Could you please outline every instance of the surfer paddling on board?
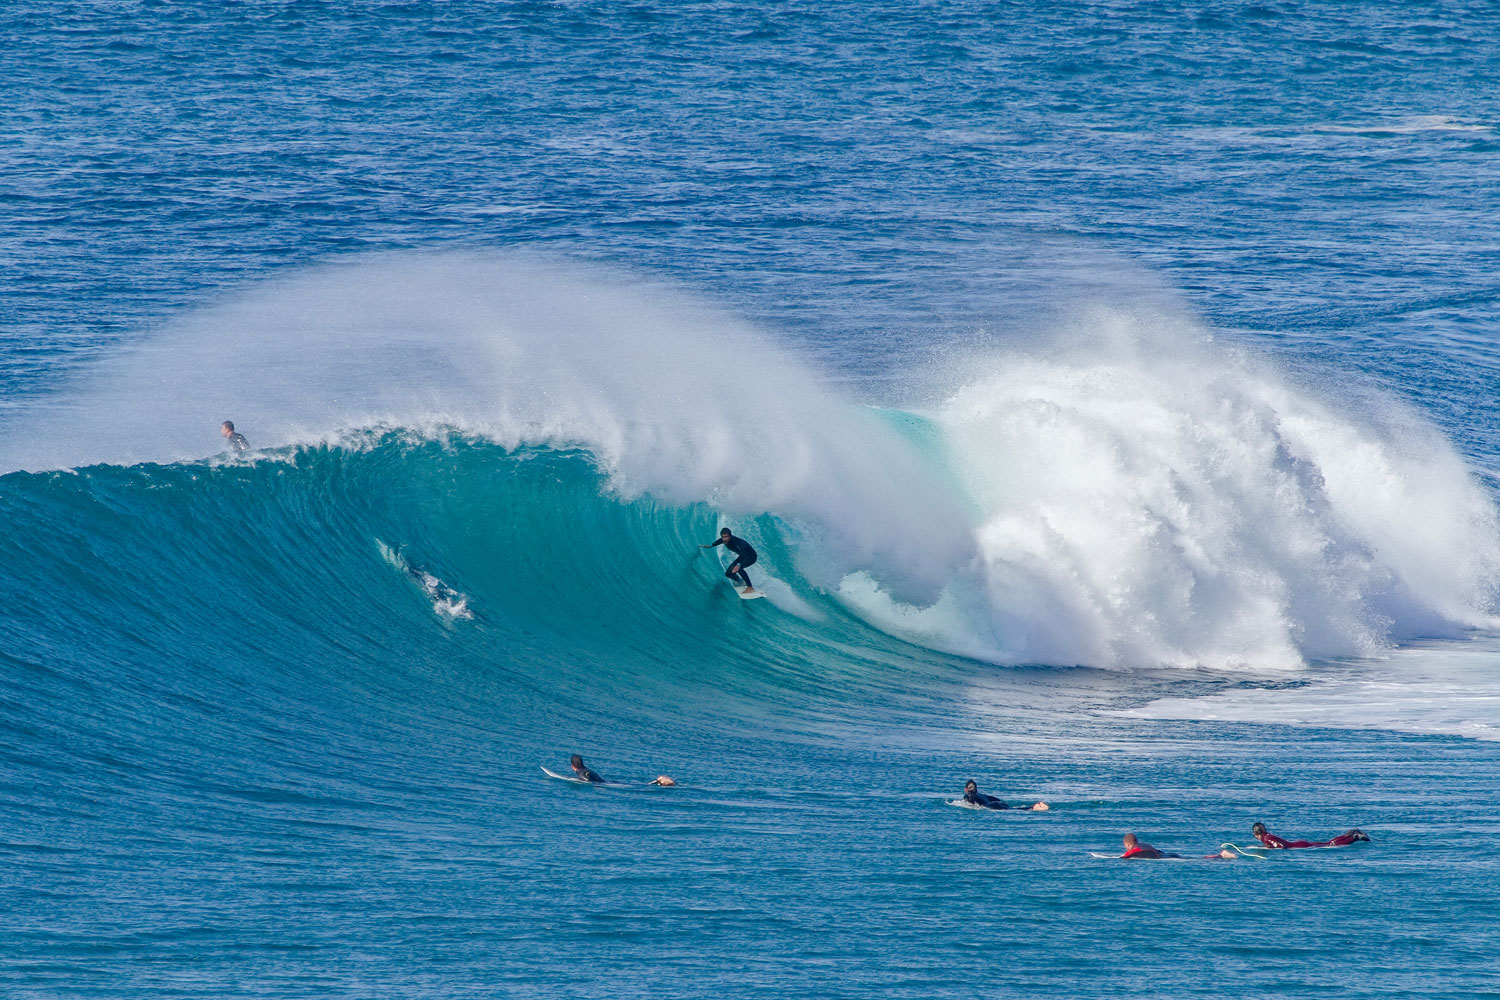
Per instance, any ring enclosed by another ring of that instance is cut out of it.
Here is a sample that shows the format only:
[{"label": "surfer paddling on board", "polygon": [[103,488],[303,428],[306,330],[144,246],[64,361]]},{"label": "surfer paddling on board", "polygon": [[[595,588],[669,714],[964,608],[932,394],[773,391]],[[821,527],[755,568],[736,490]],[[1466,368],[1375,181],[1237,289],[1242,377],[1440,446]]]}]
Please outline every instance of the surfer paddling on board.
[{"label": "surfer paddling on board", "polygon": [[1161,852],[1153,846],[1139,841],[1134,833],[1126,833],[1123,838],[1123,844],[1125,851],[1121,856],[1122,859],[1147,859],[1180,858],[1180,855]]},{"label": "surfer paddling on board", "polygon": [[971,779],[965,782],[963,801],[968,804],[994,810],[1047,811],[1049,807],[1046,802],[1039,801],[1031,805],[1013,807],[1001,799],[979,792],[975,781]]},{"label": "surfer paddling on board", "polygon": [[570,766],[577,777],[590,783],[603,784],[604,780],[601,776],[586,766],[580,755],[574,754],[570,760]]},{"label": "surfer paddling on board", "polygon": [[236,432],[232,421],[226,420],[221,423],[221,434],[228,442],[229,449],[236,454],[243,454],[249,450],[249,444],[243,434]]},{"label": "surfer paddling on board", "polygon": [[1317,842],[1304,840],[1289,841],[1270,833],[1263,823],[1257,822],[1252,825],[1252,833],[1255,838],[1267,847],[1275,849],[1296,849],[1346,846],[1358,842],[1368,842],[1372,839],[1357,828],[1352,829],[1329,840]]},{"label": "surfer paddling on board", "polygon": [[[1132,833],[1126,833],[1123,838],[1123,844],[1125,851],[1119,858],[1126,859],[1153,860],[1158,859],[1185,859],[1184,855],[1168,852],[1163,852],[1149,844],[1143,843]],[[1217,853],[1203,856],[1205,860],[1221,859],[1232,860],[1236,857],[1234,853],[1225,849]]]},{"label": "surfer paddling on board", "polygon": [[754,593],[754,587],[745,569],[756,562],[758,558],[756,550],[746,541],[732,534],[731,530],[726,527],[721,530],[719,539],[712,544],[698,546],[709,549],[723,545],[737,557],[725,571],[725,576],[733,582],[744,582],[740,594],[748,595]]}]

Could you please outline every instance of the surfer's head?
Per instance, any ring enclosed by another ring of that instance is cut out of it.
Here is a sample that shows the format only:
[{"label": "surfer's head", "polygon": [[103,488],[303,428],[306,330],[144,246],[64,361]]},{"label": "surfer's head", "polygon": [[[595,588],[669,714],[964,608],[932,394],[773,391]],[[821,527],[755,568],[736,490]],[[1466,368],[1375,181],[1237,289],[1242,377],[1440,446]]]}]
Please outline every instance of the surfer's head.
[{"label": "surfer's head", "polygon": [[584,762],[580,755],[574,754],[570,760],[570,765],[575,771],[584,769]]},{"label": "surfer's head", "polygon": [[721,529],[720,536],[722,538],[727,538],[732,537],[732,533],[730,528],[725,527]]},{"label": "surfer's head", "polygon": [[1128,850],[1135,848],[1138,843],[1137,837],[1132,833],[1126,833],[1123,838],[1123,845]]},{"label": "surfer's head", "polygon": [[1263,823],[1259,822],[1255,822],[1252,826],[1252,836],[1260,837],[1268,833],[1267,829]]},{"label": "surfer's head", "polygon": [[970,779],[965,782],[964,789],[965,793],[973,793],[977,791],[977,787],[976,782],[972,779]]},{"label": "surfer's head", "polygon": [[227,438],[235,432],[233,421],[226,420],[221,423],[221,435]]}]

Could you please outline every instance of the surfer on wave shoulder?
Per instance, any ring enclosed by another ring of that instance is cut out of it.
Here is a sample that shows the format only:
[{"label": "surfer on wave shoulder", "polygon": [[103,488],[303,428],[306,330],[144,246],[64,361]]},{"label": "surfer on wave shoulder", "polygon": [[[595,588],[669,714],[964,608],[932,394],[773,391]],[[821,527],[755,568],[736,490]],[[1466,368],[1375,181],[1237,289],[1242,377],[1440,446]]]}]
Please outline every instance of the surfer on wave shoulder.
[{"label": "surfer on wave shoulder", "polygon": [[963,801],[968,804],[994,810],[1006,810],[1014,808],[1023,811],[1046,811],[1050,808],[1045,802],[1039,801],[1031,805],[1013,807],[999,798],[979,792],[975,781],[971,779],[965,782]]},{"label": "surfer on wave shoulder", "polygon": [[598,774],[586,766],[580,755],[575,754],[571,756],[570,763],[571,767],[577,777],[590,783],[604,783],[604,779]]},{"label": "surfer on wave shoulder", "polygon": [[233,422],[229,420],[224,420],[221,425],[221,434],[228,442],[230,450],[237,454],[243,454],[249,450],[249,445],[245,436],[235,430]]},{"label": "surfer on wave shoulder", "polygon": [[742,594],[750,594],[755,590],[745,569],[756,562],[758,558],[756,550],[745,540],[733,535],[730,529],[726,527],[721,530],[719,539],[712,544],[698,546],[702,548],[711,548],[722,545],[735,554],[736,558],[725,571],[725,576],[733,582],[743,582]]},{"label": "surfer on wave shoulder", "polygon": [[1334,837],[1326,841],[1313,841],[1303,840],[1289,841],[1270,833],[1263,823],[1257,822],[1252,825],[1252,835],[1265,846],[1275,849],[1295,849],[1346,846],[1358,842],[1369,842],[1371,838],[1357,828],[1350,829],[1345,833]]}]

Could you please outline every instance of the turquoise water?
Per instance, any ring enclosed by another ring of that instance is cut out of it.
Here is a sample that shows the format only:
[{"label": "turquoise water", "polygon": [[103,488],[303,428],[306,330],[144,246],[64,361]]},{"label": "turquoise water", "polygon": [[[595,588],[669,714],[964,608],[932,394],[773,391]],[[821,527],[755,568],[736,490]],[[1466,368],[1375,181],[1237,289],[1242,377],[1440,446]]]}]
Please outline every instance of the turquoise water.
[{"label": "turquoise water", "polygon": [[[1433,5],[1378,12],[1340,5],[812,8],[580,3],[75,7],[37,3],[6,8],[0,242],[8,272],[0,334],[0,993],[19,997],[1500,996],[1495,813],[1500,779],[1497,434],[1495,12]],[[1256,819],[1289,838],[1364,828],[1373,844],[1259,860],[1112,863],[1124,832],[1192,857],[1247,840]],[[723,523],[755,542],[764,601],[737,601],[706,543]],[[967,777],[1011,802],[1046,799],[1047,813],[981,813],[949,807]],[[586,788],[545,778],[575,752],[621,787]],[[244,460],[218,454],[225,417],[255,446]]]}]

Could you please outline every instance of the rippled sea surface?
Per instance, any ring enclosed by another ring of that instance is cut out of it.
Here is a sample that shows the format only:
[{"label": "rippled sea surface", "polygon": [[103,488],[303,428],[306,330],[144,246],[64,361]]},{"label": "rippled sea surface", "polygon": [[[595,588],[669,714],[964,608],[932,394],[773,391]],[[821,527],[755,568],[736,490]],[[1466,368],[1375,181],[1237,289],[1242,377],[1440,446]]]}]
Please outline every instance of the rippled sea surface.
[{"label": "rippled sea surface", "polygon": [[[19,997],[1499,997],[1500,701],[1495,495],[1500,469],[1500,8],[1478,4],[492,3],[19,3],[0,10],[0,591],[0,995]],[[738,602],[698,549],[726,522],[758,545],[768,601]],[[1285,836],[1321,839],[1358,825],[1374,842],[1343,850],[1204,861],[1259,820]],[[968,777],[1010,802],[1048,800],[1051,811],[987,813],[951,807]],[[594,789],[546,778],[575,752],[618,785]],[[1110,862],[1127,831],[1192,861]],[[246,462],[213,458],[227,416],[260,448]]]}]

